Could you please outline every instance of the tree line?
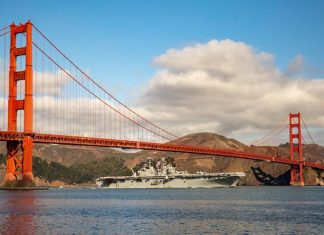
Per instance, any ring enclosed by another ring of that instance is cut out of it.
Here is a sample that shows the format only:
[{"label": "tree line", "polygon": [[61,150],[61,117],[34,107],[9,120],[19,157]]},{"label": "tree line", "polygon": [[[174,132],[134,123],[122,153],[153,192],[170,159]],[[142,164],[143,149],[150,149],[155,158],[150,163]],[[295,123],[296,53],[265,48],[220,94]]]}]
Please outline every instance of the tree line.
[{"label": "tree line", "polygon": [[[33,170],[34,176],[44,180],[50,182],[58,180],[68,184],[94,183],[96,178],[109,175],[112,176],[130,175],[132,174],[131,170],[127,168],[124,164],[124,160],[120,158],[112,157],[107,157],[101,160],[98,160],[86,163],[80,163],[69,166],[64,165],[56,162],[49,162],[44,159],[35,156],[33,159]],[[0,154],[0,164],[5,164],[5,155]]]}]

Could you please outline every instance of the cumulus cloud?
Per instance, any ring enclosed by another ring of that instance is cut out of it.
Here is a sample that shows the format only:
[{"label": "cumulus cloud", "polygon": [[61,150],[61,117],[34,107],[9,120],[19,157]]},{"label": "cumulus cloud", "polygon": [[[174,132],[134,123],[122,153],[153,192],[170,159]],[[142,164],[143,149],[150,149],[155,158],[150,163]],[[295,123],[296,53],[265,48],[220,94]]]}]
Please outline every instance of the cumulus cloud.
[{"label": "cumulus cloud", "polygon": [[304,68],[304,60],[303,56],[299,54],[299,55],[296,56],[289,64],[287,70],[287,75],[290,76],[297,74]]},{"label": "cumulus cloud", "polygon": [[[48,71],[33,71],[33,87],[35,95],[40,95],[59,96],[70,83],[71,85],[71,79],[67,77],[66,73],[61,70],[57,70],[56,72]],[[9,75],[7,71],[4,76],[2,72],[0,76],[0,95],[8,94]],[[20,96],[20,93],[24,93],[24,81],[17,81],[17,88],[18,96]],[[0,71],[4,70],[0,66]]]},{"label": "cumulus cloud", "polygon": [[[153,77],[143,88],[136,104],[142,112],[149,118],[179,135],[207,131],[219,133],[236,138],[247,143],[270,129],[291,112],[302,112],[309,125],[319,128],[324,128],[324,111],[321,107],[324,99],[324,80],[318,79],[314,80],[297,76],[305,61],[300,54],[291,62],[288,69],[289,73],[282,72],[274,65],[274,58],[272,54],[258,51],[245,43],[228,40],[212,40],[206,43],[194,45],[179,49],[170,49],[166,53],[155,58],[154,63],[159,69]],[[324,142],[318,135],[314,137],[319,140]]]},{"label": "cumulus cloud", "polygon": [[[105,105],[104,103],[93,97],[82,97],[74,98],[72,97],[38,96],[34,98],[34,113],[33,111],[34,124],[33,128],[36,133],[67,135],[107,138],[126,139],[134,139],[143,138],[144,141],[147,136],[139,136],[138,127],[121,116]],[[0,130],[7,130],[7,117],[8,113],[7,104],[7,99],[0,98]],[[18,111],[17,118],[17,131],[23,131],[23,122],[24,118],[23,113]],[[116,104],[111,103],[111,100],[104,100],[120,112],[125,114],[125,112],[121,107]]]},{"label": "cumulus cloud", "polygon": [[71,84],[72,80],[66,75],[66,73],[61,70],[58,70],[54,72],[52,71],[34,71],[33,74],[33,78],[34,92],[39,95],[59,96],[69,84]]},{"label": "cumulus cloud", "polygon": [[[38,133],[68,135],[107,138],[134,140],[140,139],[144,141],[161,141],[165,140],[151,134],[146,130],[141,130],[131,121],[124,117],[125,115],[145,127],[158,133],[160,130],[139,118],[128,110],[121,104],[113,99],[101,90],[95,84],[81,76],[75,78],[80,84],[77,83],[60,70],[55,71],[34,71],[34,77],[33,116],[34,120],[33,125],[33,130]],[[7,130],[8,116],[8,75],[3,83],[1,78],[0,89],[0,130]],[[17,116],[17,131],[23,131],[24,115],[23,111],[18,111]],[[18,84],[17,89],[17,99],[24,99],[24,84]],[[94,92],[95,96],[88,91]],[[86,89],[82,88],[81,83]]]},{"label": "cumulus cloud", "polygon": [[[291,62],[286,71],[281,71],[275,66],[274,55],[256,50],[251,46],[244,43],[230,40],[213,40],[206,43],[200,43],[179,49],[171,49],[153,60],[158,69],[155,74],[134,98],[134,109],[148,119],[179,136],[199,132],[213,132],[236,138],[244,142],[249,143],[266,133],[291,112],[302,112],[314,136],[318,143],[324,144],[324,112],[322,108],[324,97],[324,80],[301,77],[298,73],[303,70],[304,60],[303,55],[298,55]],[[137,128],[94,97],[81,93],[61,71],[46,71],[40,72],[34,71],[34,89],[35,93],[34,102],[35,131],[56,134],[70,134],[111,138],[139,139],[148,140],[145,135],[139,133]],[[1,93],[0,98],[0,129],[6,129],[7,101]],[[121,112],[130,115],[123,107],[110,99],[100,90],[100,97]],[[144,125],[142,121],[133,115],[133,119]],[[0,93],[3,88],[0,82]],[[89,83],[84,84],[92,89]],[[85,82],[81,76],[80,81]]]}]

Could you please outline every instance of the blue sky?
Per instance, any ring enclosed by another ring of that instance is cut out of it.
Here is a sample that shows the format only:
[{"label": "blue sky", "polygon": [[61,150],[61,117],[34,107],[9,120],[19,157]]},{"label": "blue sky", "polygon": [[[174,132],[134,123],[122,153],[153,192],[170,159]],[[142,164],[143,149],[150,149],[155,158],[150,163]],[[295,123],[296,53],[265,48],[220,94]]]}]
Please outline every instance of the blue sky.
[{"label": "blue sky", "polygon": [[[212,39],[230,39],[248,44],[260,51],[265,51],[275,55],[275,63],[280,69],[285,70],[290,61],[298,54],[302,54],[307,65],[319,69],[324,67],[324,13],[324,1],[191,1],[187,0],[155,1],[67,1],[60,0],[54,1],[6,1],[2,0],[0,6],[0,26],[4,26],[12,22],[25,22],[28,18],[49,37],[56,45],[79,65],[90,72],[94,79],[105,85],[110,90],[121,89],[125,92],[141,85],[150,79],[156,70],[152,64],[152,59],[164,53],[171,48],[179,48],[199,42],[204,43]],[[320,75],[313,72],[308,76],[315,77]]]},{"label": "blue sky", "polygon": [[[303,112],[312,127],[317,132],[316,137],[324,144],[324,110],[317,108],[323,106],[324,94],[324,1],[255,0],[245,1],[188,0],[134,1],[71,1],[66,0],[40,1],[30,0],[26,1],[0,0],[0,29],[12,22],[23,23],[29,19],[59,48],[78,65],[90,74],[94,80],[116,95],[116,97],[162,127],[168,127],[170,131],[180,135],[197,132],[210,131],[247,141],[246,136],[260,136],[290,112]],[[260,56],[264,51],[273,55],[275,65],[270,68],[263,66]],[[291,74],[285,72],[293,60],[297,69]],[[180,69],[182,74],[174,70]],[[182,50],[185,46],[189,50]],[[157,63],[153,64],[154,57]],[[250,51],[251,46],[255,51]],[[167,51],[173,48],[177,50]]]}]

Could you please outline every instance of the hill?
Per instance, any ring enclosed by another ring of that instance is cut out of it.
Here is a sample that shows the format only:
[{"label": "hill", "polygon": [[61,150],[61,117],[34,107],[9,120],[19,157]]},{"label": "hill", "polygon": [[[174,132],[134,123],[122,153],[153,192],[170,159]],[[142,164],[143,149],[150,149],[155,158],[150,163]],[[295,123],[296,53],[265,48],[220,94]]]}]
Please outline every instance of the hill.
[{"label": "hill", "polygon": [[[78,167],[81,168],[87,165],[91,166],[86,172],[96,171],[95,167],[112,165],[117,162],[115,158],[121,159],[126,167],[130,169],[148,158],[157,159],[163,157],[174,157],[177,169],[182,170],[186,170],[191,173],[198,171],[219,172],[242,171],[246,173],[246,177],[242,181],[242,185],[285,185],[289,183],[289,166],[280,164],[263,162],[261,161],[231,158],[216,156],[210,156],[194,154],[153,151],[142,151],[135,153],[127,153],[115,149],[99,147],[75,146],[53,145],[35,144],[34,155],[48,162],[53,162],[58,163],[66,167],[70,167],[74,169]],[[182,137],[171,143],[185,145],[196,145],[241,151],[255,153],[284,156],[289,157],[289,146],[273,147],[265,147],[247,146],[237,140],[211,133],[198,133]],[[303,147],[304,159],[324,163],[324,146],[314,145],[307,145]],[[306,185],[312,185],[323,184],[324,180],[324,173],[312,169],[306,168],[304,172]],[[112,169],[105,171],[101,167],[94,175],[99,177],[101,172],[107,174],[111,174]],[[0,152],[4,153],[4,144],[0,145]],[[121,172],[126,173],[123,169]],[[120,161],[118,166],[120,169]]]},{"label": "hill", "polygon": [[[242,184],[247,185],[284,185],[289,184],[289,173],[290,167],[287,165],[273,163],[269,163],[261,161],[215,156],[210,156],[195,154],[162,152],[156,151],[142,151],[126,161],[127,167],[133,167],[139,162],[147,158],[158,158],[170,156],[174,157],[178,170],[187,170],[191,173],[195,173],[196,171],[221,172],[242,171],[246,173],[246,177],[242,180]],[[198,133],[185,136],[173,142],[174,144],[193,145],[198,145],[223,149],[233,149],[231,150],[270,155],[277,155],[289,157],[289,147],[265,147],[247,146],[234,139],[211,133]],[[317,145],[307,145],[303,147],[304,154],[304,158],[316,162],[322,162],[324,165],[324,147]],[[311,169],[305,169],[305,183],[309,185],[316,185],[324,181],[323,177],[324,174]]]}]

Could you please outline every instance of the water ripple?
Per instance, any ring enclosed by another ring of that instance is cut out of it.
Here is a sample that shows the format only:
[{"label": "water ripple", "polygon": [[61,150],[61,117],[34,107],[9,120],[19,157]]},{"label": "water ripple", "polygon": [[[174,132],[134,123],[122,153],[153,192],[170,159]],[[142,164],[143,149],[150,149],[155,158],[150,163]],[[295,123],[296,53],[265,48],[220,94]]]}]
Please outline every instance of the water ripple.
[{"label": "water ripple", "polygon": [[0,191],[0,234],[6,234],[323,234],[324,228],[323,224],[324,218],[324,187],[307,187],[303,188],[281,187],[242,187],[233,189],[189,189],[147,190],[143,189],[113,190],[52,189],[48,191],[10,192]]}]

